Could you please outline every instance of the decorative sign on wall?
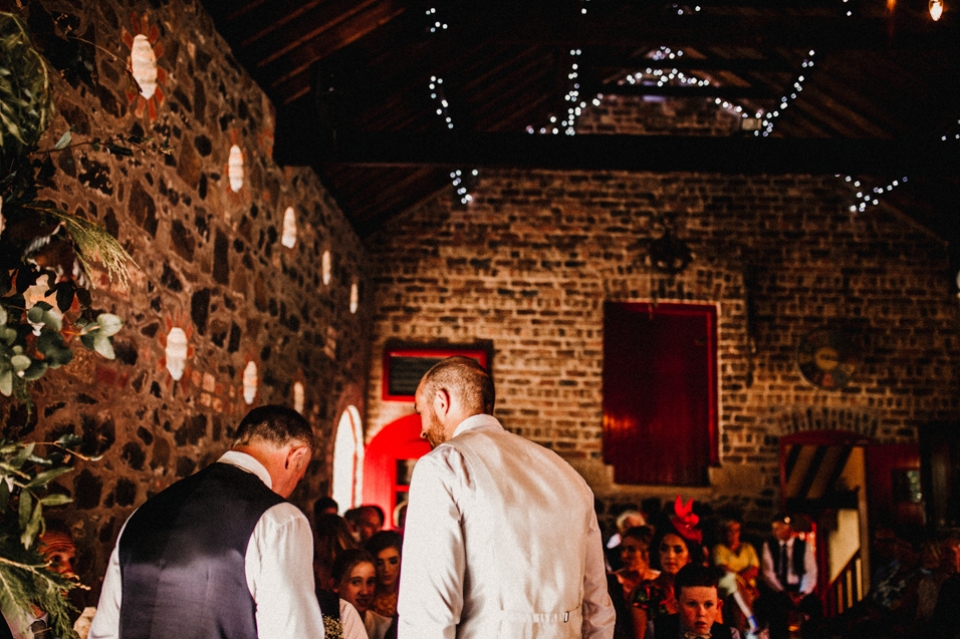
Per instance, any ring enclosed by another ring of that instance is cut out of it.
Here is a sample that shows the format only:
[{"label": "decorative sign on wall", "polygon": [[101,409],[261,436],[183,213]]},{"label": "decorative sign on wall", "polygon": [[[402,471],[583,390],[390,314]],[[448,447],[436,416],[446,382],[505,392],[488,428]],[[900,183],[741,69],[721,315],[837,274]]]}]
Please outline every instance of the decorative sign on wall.
[{"label": "decorative sign on wall", "polygon": [[416,390],[423,375],[435,364],[448,357],[459,355],[472,358],[489,371],[490,356],[487,349],[480,347],[462,346],[464,347],[447,346],[435,348],[422,347],[385,348],[383,359],[383,375],[382,398],[387,401],[414,401]]},{"label": "decorative sign on wall", "polygon": [[857,336],[841,331],[829,329],[819,329],[801,337],[797,354],[798,366],[803,377],[812,384],[827,389],[843,388],[849,383],[860,361],[861,351],[860,341]]}]

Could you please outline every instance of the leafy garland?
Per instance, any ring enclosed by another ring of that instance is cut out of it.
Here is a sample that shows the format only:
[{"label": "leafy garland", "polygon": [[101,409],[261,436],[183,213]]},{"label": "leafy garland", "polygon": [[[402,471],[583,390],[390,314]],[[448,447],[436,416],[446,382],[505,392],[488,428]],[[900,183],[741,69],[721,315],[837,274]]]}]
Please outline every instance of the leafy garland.
[{"label": "leafy garland", "polygon": [[[122,320],[114,314],[93,312],[89,292],[94,283],[89,276],[94,262],[101,263],[112,281],[128,284],[127,264],[133,261],[120,244],[100,225],[62,210],[51,201],[39,199],[39,185],[46,183],[54,170],[49,153],[67,148],[71,142],[71,133],[66,131],[51,151],[39,152],[38,145],[54,116],[50,68],[34,46],[22,21],[13,14],[0,12],[0,395],[13,396],[31,406],[28,383],[40,378],[50,369],[70,364],[74,354],[69,344],[76,336],[84,346],[111,360],[115,357],[111,337],[122,328]],[[131,150],[106,142],[106,151],[120,155],[132,155]],[[90,146],[99,148],[99,140],[92,140]]]},{"label": "leafy garland", "polygon": [[68,590],[82,586],[75,576],[65,576],[55,572],[36,546],[36,539],[45,532],[44,507],[62,506],[72,501],[68,495],[48,490],[50,483],[62,475],[74,469],[69,465],[73,456],[87,460],[93,459],[71,451],[81,442],[78,436],[64,435],[58,441],[39,444],[50,451],[46,456],[39,455],[36,443],[11,442],[0,438],[0,607],[10,615],[18,611],[30,611],[35,607],[48,613],[54,637],[74,637],[69,614],[75,610],[64,595]]}]

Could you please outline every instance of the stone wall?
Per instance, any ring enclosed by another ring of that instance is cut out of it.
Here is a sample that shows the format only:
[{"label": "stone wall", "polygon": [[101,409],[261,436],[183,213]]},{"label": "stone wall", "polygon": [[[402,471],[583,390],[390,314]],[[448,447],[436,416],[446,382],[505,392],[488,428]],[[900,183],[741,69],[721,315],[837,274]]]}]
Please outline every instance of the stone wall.
[{"label": "stone wall", "polygon": [[[368,438],[394,419],[412,412],[412,404],[381,400],[381,356],[386,340],[425,344],[467,344],[490,339],[498,401],[496,413],[507,428],[560,452],[585,475],[608,511],[649,496],[672,501],[677,491],[717,505],[737,504],[756,522],[763,522],[779,504],[779,437],[803,429],[857,430],[882,442],[913,441],[921,423],[958,416],[958,307],[950,291],[945,244],[883,205],[856,214],[848,211],[855,196],[842,178],[813,176],[747,176],[482,170],[469,207],[453,206],[448,192],[396,218],[367,243],[378,260],[368,411]],[[717,304],[719,310],[720,466],[710,469],[709,488],[616,485],[602,459],[602,304],[606,301],[685,301]],[[863,340],[862,360],[850,386],[828,391],[806,382],[797,367],[797,348],[801,336],[824,327],[846,330]],[[583,116],[590,130],[642,129],[647,118],[661,131],[664,118],[687,111],[700,122],[720,122],[734,128],[737,118],[717,107],[713,121],[701,109],[662,105],[654,118],[651,103],[637,104],[630,122],[628,105],[607,103]],[[693,252],[693,262],[675,277],[652,268],[648,246],[667,229],[687,243]]]},{"label": "stone wall", "polygon": [[[234,427],[250,407],[271,402],[294,406],[295,383],[304,386],[304,411],[324,444],[293,501],[304,506],[328,489],[334,425],[345,406],[353,403],[362,411],[368,353],[369,303],[361,297],[356,313],[350,311],[351,286],[364,290],[367,254],[339,209],[310,169],[282,169],[272,161],[274,108],[237,63],[197,2],[63,2],[45,0],[25,5],[30,26],[46,57],[60,74],[54,95],[59,112],[43,148],[50,148],[68,127],[73,127],[74,145],[55,156],[58,170],[47,195],[70,212],[102,223],[126,248],[135,262],[128,287],[95,273],[94,307],[119,315],[126,324],[115,338],[117,357],[113,362],[78,347],[74,363],[48,374],[33,387],[34,411],[29,421],[24,406],[0,397],[4,436],[41,440],[67,431],[83,436],[83,452],[103,456],[98,462],[80,462],[63,483],[76,501],[59,513],[74,530],[79,546],[79,575],[93,588],[86,603],[95,603],[109,551],[125,518],[147,497],[214,460],[229,446]],[[139,95],[126,66],[135,36],[143,34],[159,60],[158,91],[148,102]],[[189,354],[182,377],[175,382],[166,362],[167,335],[179,327],[189,339]],[[292,249],[281,243],[286,208],[294,209],[298,236]],[[259,384],[250,404],[244,399],[243,379],[251,361],[256,365]],[[235,144],[243,156],[243,178],[231,187],[230,151]],[[102,143],[109,140],[133,149],[132,157],[114,155]],[[323,252],[332,254],[329,282],[323,281]]]}]

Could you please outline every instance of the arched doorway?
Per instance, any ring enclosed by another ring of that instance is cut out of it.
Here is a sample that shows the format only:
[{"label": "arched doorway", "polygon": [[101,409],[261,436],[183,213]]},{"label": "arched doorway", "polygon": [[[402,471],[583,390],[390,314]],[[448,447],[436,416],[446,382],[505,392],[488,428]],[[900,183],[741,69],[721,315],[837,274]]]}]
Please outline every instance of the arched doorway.
[{"label": "arched doorway", "polygon": [[337,428],[334,445],[332,497],[337,501],[341,513],[360,504],[362,495],[365,450],[364,452],[362,423],[358,409],[350,404],[341,415]]},{"label": "arched doorway", "polygon": [[426,440],[420,438],[421,420],[419,414],[412,414],[396,420],[385,426],[367,445],[364,470],[363,503],[379,505],[387,515],[386,527],[397,527],[394,517],[397,505],[405,502],[410,480],[416,460],[431,450]]}]

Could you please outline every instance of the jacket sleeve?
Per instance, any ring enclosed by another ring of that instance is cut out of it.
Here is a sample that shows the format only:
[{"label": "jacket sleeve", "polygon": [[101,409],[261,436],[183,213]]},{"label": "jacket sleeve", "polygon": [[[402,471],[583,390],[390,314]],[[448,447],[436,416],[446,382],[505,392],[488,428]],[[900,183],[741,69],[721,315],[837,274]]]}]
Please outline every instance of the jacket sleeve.
[{"label": "jacket sleeve", "polygon": [[418,461],[411,481],[404,537],[400,592],[398,602],[398,639],[454,639],[463,607],[463,585],[465,570],[464,540],[457,495],[464,462],[462,456],[449,446],[434,451]]},{"label": "jacket sleeve", "polygon": [[586,540],[582,610],[582,638],[587,639],[612,639],[616,620],[616,614],[608,591],[601,535],[596,515],[592,510]]}]

